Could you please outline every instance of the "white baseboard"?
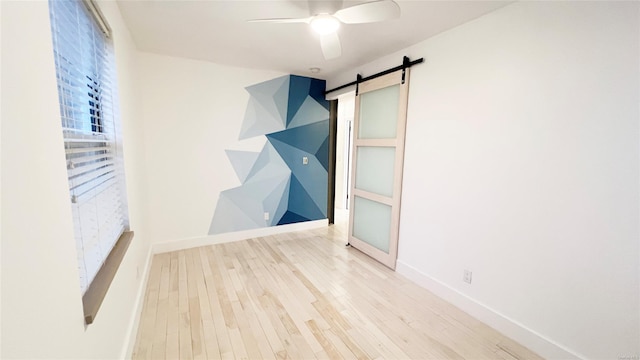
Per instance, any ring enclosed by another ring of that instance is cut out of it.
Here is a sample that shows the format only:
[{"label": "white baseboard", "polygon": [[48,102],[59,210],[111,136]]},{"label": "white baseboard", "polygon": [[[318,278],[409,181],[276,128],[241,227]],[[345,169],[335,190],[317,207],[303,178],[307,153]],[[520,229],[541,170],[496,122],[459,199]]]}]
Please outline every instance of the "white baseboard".
[{"label": "white baseboard", "polygon": [[142,276],[142,280],[138,289],[134,305],[134,312],[129,324],[125,338],[129,342],[124,346],[120,359],[131,359],[133,354],[137,334],[137,330],[139,327],[147,284],[153,255],[151,246],[148,251],[143,270]]},{"label": "white baseboard", "polygon": [[466,295],[444,283],[425,274],[398,259],[396,267],[396,272],[406,277],[420,286],[425,288],[474,317],[523,345],[547,359],[585,359],[586,357],[561,345],[556,343],[531,329]]},{"label": "white baseboard", "polygon": [[152,244],[152,250],[154,254],[162,253],[192,248],[217,244],[231,242],[272,235],[290,232],[308,230],[320,228],[328,226],[328,219],[321,219],[323,220],[308,221],[290,224],[262,228],[228,233],[212,235],[203,237],[191,238]]}]

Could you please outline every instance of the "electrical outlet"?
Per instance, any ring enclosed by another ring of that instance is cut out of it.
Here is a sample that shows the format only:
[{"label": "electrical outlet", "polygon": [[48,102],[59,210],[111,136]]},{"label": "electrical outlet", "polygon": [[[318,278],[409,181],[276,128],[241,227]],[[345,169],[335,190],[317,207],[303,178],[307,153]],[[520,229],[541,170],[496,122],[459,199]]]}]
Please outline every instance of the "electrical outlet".
[{"label": "electrical outlet", "polygon": [[472,282],[472,272],[469,270],[465,269],[463,275],[463,281],[469,284],[473,283]]},{"label": "electrical outlet", "polygon": [[270,213],[268,212],[264,212],[264,220],[267,221],[268,221],[270,217]]},{"label": "electrical outlet", "polygon": [[304,156],[302,159],[302,161],[303,165],[307,165],[309,161],[308,158],[309,157]]},{"label": "electrical outlet", "polygon": [[140,278],[140,269],[139,265],[137,266],[136,267],[136,280],[139,280]]}]

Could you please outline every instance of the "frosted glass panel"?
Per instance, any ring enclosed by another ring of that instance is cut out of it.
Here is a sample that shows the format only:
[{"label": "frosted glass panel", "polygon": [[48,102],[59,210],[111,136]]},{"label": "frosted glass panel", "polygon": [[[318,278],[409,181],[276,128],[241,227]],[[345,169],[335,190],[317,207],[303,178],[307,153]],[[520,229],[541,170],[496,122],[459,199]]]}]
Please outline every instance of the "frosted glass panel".
[{"label": "frosted glass panel", "polygon": [[356,196],[354,200],[354,205],[353,214],[354,218],[353,223],[353,236],[387,253],[389,252],[391,213],[391,207],[387,205]]},{"label": "frosted glass panel", "polygon": [[393,196],[395,153],[395,147],[357,147],[356,172],[356,177],[355,188],[386,196],[391,197]]},{"label": "frosted glass panel", "polygon": [[395,138],[397,131],[397,121],[400,85],[394,85],[388,87],[369,92],[364,93],[360,95],[360,121],[359,125],[358,138],[363,139],[380,139]]}]

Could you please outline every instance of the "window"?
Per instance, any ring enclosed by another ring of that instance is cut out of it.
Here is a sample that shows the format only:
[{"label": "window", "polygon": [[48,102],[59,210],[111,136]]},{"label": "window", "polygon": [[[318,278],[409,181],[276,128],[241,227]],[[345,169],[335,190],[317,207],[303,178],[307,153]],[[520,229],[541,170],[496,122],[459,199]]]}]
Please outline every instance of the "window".
[{"label": "window", "polygon": [[62,125],[74,227],[74,234],[78,257],[78,265],[86,322],[91,323],[131,239],[132,234],[128,230],[128,221],[117,107],[112,49],[108,38],[110,30],[94,3],[88,0],[50,0],[49,3]]}]

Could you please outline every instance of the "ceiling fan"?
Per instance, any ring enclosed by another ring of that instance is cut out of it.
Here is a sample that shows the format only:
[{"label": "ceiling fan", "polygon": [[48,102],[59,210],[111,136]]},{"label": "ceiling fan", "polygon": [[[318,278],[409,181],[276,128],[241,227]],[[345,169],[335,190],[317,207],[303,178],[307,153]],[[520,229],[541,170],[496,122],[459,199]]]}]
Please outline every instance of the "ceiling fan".
[{"label": "ceiling fan", "polygon": [[323,12],[314,14],[312,16],[303,18],[282,18],[260,19],[249,20],[249,22],[288,23],[308,23],[314,31],[320,35],[320,42],[322,51],[325,59],[327,60],[339,57],[342,51],[339,36],[338,38],[337,31],[341,24],[357,24],[378,22],[400,17],[400,7],[394,0],[377,0],[340,9],[332,14]]}]

